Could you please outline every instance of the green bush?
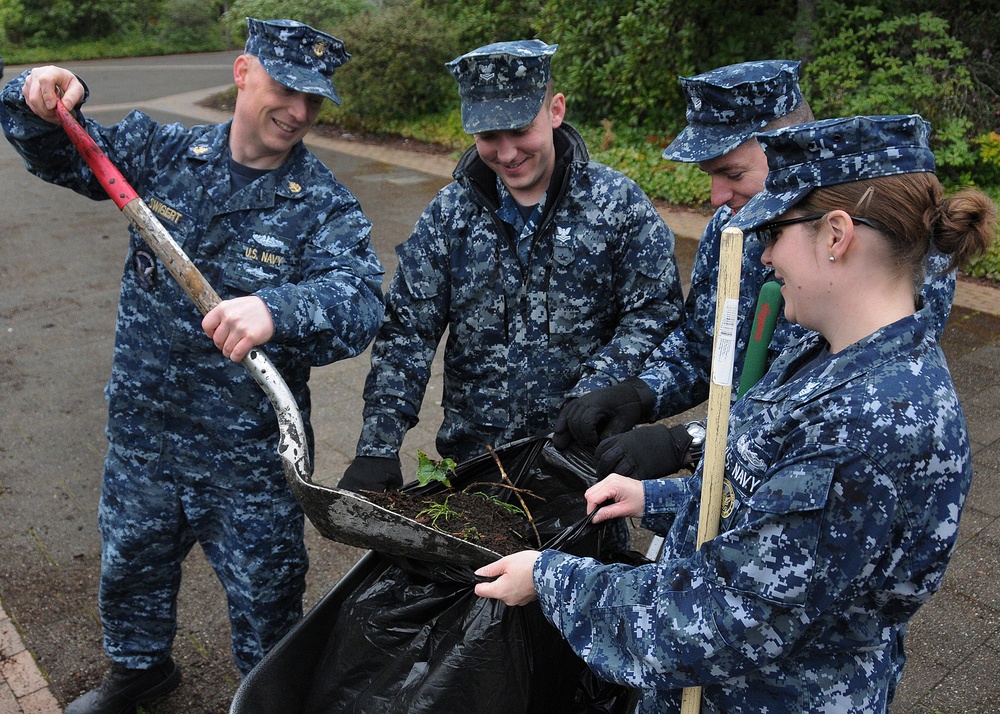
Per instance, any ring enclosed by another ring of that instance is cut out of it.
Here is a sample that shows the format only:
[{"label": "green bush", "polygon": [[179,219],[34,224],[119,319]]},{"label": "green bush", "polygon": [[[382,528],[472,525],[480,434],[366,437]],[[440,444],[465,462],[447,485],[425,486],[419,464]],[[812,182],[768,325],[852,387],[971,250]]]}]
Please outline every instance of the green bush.
[{"label": "green bush", "polygon": [[5,2],[0,14],[7,40],[14,44],[36,47],[66,42],[94,40],[132,31],[141,26],[145,17],[142,0],[118,0],[112,3],[105,0],[34,0],[30,2]]},{"label": "green bush", "polygon": [[164,4],[157,26],[164,43],[176,49],[171,51],[204,51],[208,49],[225,49],[223,32],[219,25],[219,10],[211,3],[207,3],[202,0],[167,0]]},{"label": "green bush", "polygon": [[791,25],[796,16],[796,3],[791,0],[745,0],[739,3],[707,3],[702,0],[550,0],[545,3],[538,22],[540,37],[561,47],[552,61],[557,84],[566,93],[568,105],[579,118],[594,123],[607,119],[616,123],[661,132],[677,131],[685,122],[685,104],[678,79],[728,64],[772,56],[774,46],[784,35],[775,28]]},{"label": "green bush", "polygon": [[345,107],[340,114],[342,122],[353,124],[353,128],[372,130],[381,122],[415,118],[444,111],[458,105],[457,85],[444,64],[459,53],[454,31],[448,24],[412,3],[401,3],[379,11],[361,13],[337,26],[335,34],[344,41],[353,59],[337,71],[335,81]]},{"label": "green bush", "polygon": [[[964,274],[974,277],[1000,283],[1000,225],[998,225],[997,232],[985,253],[971,260],[961,269]],[[995,206],[1000,210],[1000,186],[994,184],[993,186],[983,189],[991,198]],[[1000,149],[1000,137],[996,137],[996,147]]]},{"label": "green bush", "polygon": [[451,25],[455,33],[460,54],[493,42],[538,38],[535,22],[544,3],[540,0],[417,0],[416,4],[426,9],[433,15]]},{"label": "green bush", "polygon": [[995,187],[1000,186],[1000,133],[993,131],[976,138],[972,143],[979,147],[975,172],[976,182],[981,186]]},{"label": "green bush", "polygon": [[701,207],[708,204],[710,197],[710,181],[708,175],[699,169],[696,164],[686,164],[667,161],[662,158],[662,151],[669,141],[661,135],[648,135],[626,126],[616,130],[611,122],[604,121],[601,127],[574,124],[586,142],[592,158],[624,173],[637,182],[650,198],[678,205]]},{"label": "green bush", "polygon": [[21,46],[3,48],[3,56],[6,64],[40,65],[54,62],[59,63],[79,60],[153,56],[196,51],[213,51],[223,49],[218,38],[205,45],[194,45],[186,40],[175,45],[169,40],[150,32],[141,32],[135,31],[124,35],[98,40],[86,40],[52,46],[27,47]]},{"label": "green bush", "polygon": [[818,3],[815,23],[811,25],[813,59],[805,65],[801,86],[817,118],[838,116],[918,113],[932,124],[932,148],[935,153],[938,174],[946,184],[955,185],[967,184],[977,160],[971,135],[972,124],[962,113],[973,84],[963,63],[969,52],[962,43],[949,34],[947,22],[928,12],[888,18],[878,7],[865,5],[849,8],[840,2],[826,0]]},{"label": "green bush", "polygon": [[664,18],[671,0],[649,0],[643,3],[632,0],[550,0],[544,7],[539,23],[543,39],[560,47],[552,61],[553,71],[557,88],[566,94],[569,111],[581,120],[595,124],[604,119],[632,126],[676,126],[684,120],[684,103],[676,76],[687,69],[683,43],[658,20]]},{"label": "green bush", "polygon": [[370,10],[374,7],[372,0],[310,0],[306,3],[299,0],[235,0],[222,15],[221,22],[224,27],[240,45],[246,40],[246,18],[251,17],[259,19],[291,19],[308,24],[318,29],[325,31],[363,11]]}]

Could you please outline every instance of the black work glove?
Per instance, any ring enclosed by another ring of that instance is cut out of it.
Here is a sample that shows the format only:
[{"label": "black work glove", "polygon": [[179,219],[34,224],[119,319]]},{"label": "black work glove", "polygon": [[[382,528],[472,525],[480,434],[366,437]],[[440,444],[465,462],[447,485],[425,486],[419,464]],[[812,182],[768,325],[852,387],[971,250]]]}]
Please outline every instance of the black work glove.
[{"label": "black work glove", "polygon": [[575,440],[584,446],[592,448],[597,446],[604,438],[627,431],[639,423],[649,421],[655,402],[655,396],[651,388],[639,378],[629,378],[616,385],[595,391],[570,400],[564,405],[554,426],[552,444],[559,450],[565,449]]},{"label": "black work glove", "polygon": [[338,485],[340,489],[354,492],[367,491],[381,492],[400,489],[403,484],[403,480],[399,458],[366,456],[357,456],[346,470]]},{"label": "black work glove", "polygon": [[596,475],[599,480],[613,472],[640,480],[654,479],[669,476],[680,470],[686,463],[685,456],[693,440],[685,425],[670,427],[660,424],[636,428],[626,433],[611,436],[601,441],[595,452],[597,460]]}]

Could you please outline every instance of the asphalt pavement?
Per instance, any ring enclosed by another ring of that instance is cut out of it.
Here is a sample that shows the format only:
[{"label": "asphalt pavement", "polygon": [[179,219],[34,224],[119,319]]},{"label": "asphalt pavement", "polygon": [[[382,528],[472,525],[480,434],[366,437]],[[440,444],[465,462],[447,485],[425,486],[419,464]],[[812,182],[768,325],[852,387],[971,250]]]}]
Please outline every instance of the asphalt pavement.
[{"label": "asphalt pavement", "polygon": [[[101,551],[96,514],[105,441],[103,388],[110,367],[118,284],[125,243],[125,220],[110,202],[91,202],[31,178],[7,143],[0,145],[0,425],[0,714],[61,712],[66,701],[98,682],[105,666],[95,605]],[[973,444],[975,477],[961,525],[960,540],[940,592],[913,618],[907,642],[908,664],[891,713],[995,712],[1000,685],[1000,590],[996,573],[1000,550],[1000,507],[993,498],[1000,481],[1000,291],[963,281],[942,342],[967,416]],[[311,148],[357,196],[374,226],[373,242],[389,276],[395,267],[394,246],[404,239],[433,194],[449,180],[454,158],[368,146],[348,138],[309,138]],[[87,80],[92,90],[87,113],[102,122],[114,122],[136,107],[161,120],[197,124],[227,118],[196,103],[231,83],[232,52],[215,54],[67,64]],[[175,651],[186,677],[178,692],[145,708],[148,713],[225,712],[240,679],[229,658],[224,595],[197,548],[185,564]],[[360,427],[361,392],[368,365],[368,354],[315,370],[311,381],[316,442],[316,480],[333,486],[349,463]],[[305,602],[312,607],[363,552],[325,540],[309,526],[306,537],[312,563]],[[434,434],[440,422],[440,361],[421,411],[424,419],[408,435],[402,454],[434,453]],[[686,276],[705,216],[664,208],[665,218],[678,235],[678,263]],[[6,80],[22,68],[6,67]]]}]

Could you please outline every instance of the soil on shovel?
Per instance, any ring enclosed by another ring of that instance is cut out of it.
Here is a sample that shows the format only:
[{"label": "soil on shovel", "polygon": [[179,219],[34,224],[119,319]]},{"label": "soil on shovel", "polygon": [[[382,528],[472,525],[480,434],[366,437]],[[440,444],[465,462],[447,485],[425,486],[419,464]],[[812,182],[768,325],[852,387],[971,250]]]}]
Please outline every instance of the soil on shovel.
[{"label": "soil on shovel", "polygon": [[[507,509],[480,493],[450,490],[433,495],[402,492],[363,492],[364,497],[375,504],[430,527],[504,555],[538,547],[530,523],[524,515]],[[435,523],[432,513],[441,506],[446,507],[447,513],[439,516]]]}]

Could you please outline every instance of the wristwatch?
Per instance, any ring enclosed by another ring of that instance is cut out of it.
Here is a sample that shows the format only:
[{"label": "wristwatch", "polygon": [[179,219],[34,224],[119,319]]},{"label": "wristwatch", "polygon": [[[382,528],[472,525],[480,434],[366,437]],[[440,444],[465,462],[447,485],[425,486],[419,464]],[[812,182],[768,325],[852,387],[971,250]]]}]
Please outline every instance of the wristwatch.
[{"label": "wristwatch", "polygon": [[686,430],[692,440],[688,448],[688,453],[692,466],[696,466],[700,461],[704,453],[707,429],[705,420],[696,420],[684,424]]}]

